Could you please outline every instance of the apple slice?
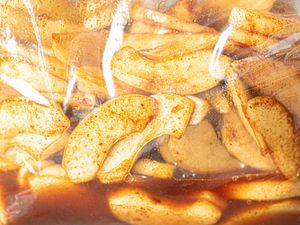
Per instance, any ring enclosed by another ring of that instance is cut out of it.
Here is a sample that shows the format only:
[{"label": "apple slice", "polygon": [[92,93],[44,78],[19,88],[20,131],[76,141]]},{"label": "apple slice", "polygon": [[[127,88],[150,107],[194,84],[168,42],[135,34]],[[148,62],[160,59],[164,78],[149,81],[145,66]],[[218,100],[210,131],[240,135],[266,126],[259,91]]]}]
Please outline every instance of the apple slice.
[{"label": "apple slice", "polygon": [[52,46],[52,33],[77,32],[81,32],[87,29],[84,26],[80,24],[60,17],[59,19],[54,19],[49,16],[45,14],[40,14],[35,17],[36,27],[34,28],[32,21],[31,15],[25,6],[23,9],[19,8],[15,8],[11,6],[5,5],[7,6],[0,5],[0,16],[3,27],[9,26],[11,34],[15,36],[19,40],[24,40],[28,41],[32,43],[38,44],[35,29],[38,29],[39,38],[42,43],[42,48],[45,49]]},{"label": "apple slice", "polygon": [[238,159],[243,163],[253,168],[268,171],[272,171],[276,170],[276,166],[274,164],[272,160],[269,155],[263,156],[261,153],[259,148],[254,140],[248,132],[241,121],[236,112],[232,110],[232,111],[228,113],[223,115],[219,126],[220,128],[223,143],[226,147],[229,153]]},{"label": "apple slice", "polygon": [[[60,19],[63,18],[72,21],[80,22],[81,18],[79,14],[80,8],[79,10],[79,5],[77,1],[59,0],[44,0],[42,3],[38,0],[31,0],[31,2],[30,3],[35,13],[35,14],[40,15],[45,14],[52,18],[56,19]],[[22,0],[1,0],[0,5],[4,4],[7,6],[13,7],[19,9],[27,10],[26,6]]]},{"label": "apple slice", "polygon": [[158,95],[151,96],[158,101],[158,116],[150,123],[148,125],[143,132],[133,134],[117,143],[111,150],[108,156],[101,167],[98,173],[98,177],[102,183],[111,183],[123,181],[130,172],[137,158],[139,153],[146,144],[152,140],[162,135],[167,134],[178,138],[183,134],[193,112],[194,104],[190,99],[181,96],[169,94],[164,94]]},{"label": "apple slice", "polygon": [[83,22],[84,26],[88,29],[93,30],[99,30],[111,25],[113,17],[115,14],[117,8],[120,3],[119,0],[85,0],[87,1],[83,1],[81,13],[82,14]]},{"label": "apple slice", "polygon": [[230,59],[225,56],[220,56],[218,59],[218,65],[211,64],[211,59],[213,52],[210,50],[203,50],[165,60],[151,60],[142,55],[130,47],[125,47],[118,51],[114,56],[111,63],[113,76],[130,85],[151,93],[171,93],[185,95],[193,94],[208,90],[215,86],[227,75],[231,74],[230,63]]},{"label": "apple slice", "polygon": [[191,99],[195,104],[193,113],[190,119],[189,124],[190,125],[196,125],[200,123],[206,116],[210,109],[211,108],[208,102],[205,100],[204,99],[193,96],[187,96],[187,98]]},{"label": "apple slice", "polygon": [[258,204],[253,206],[249,206],[241,209],[230,216],[226,217],[223,222],[220,223],[220,225],[233,225],[256,224],[262,224],[267,221],[271,224],[283,224],[281,223],[291,224],[295,223],[300,213],[300,201],[296,199],[287,200],[278,202],[271,202],[263,204]]},{"label": "apple slice", "polygon": [[[39,67],[28,62],[26,58],[21,56],[9,55],[0,55],[0,80],[6,84],[7,78],[18,80],[16,81],[10,81],[17,86],[17,81],[20,80],[27,83],[34,89],[38,91],[45,92],[66,93],[68,85],[66,81],[44,71]],[[19,87],[22,88],[24,87]]]},{"label": "apple slice", "polygon": [[[133,225],[162,225],[160,224],[169,225],[183,224],[196,225],[211,225],[216,223],[220,218],[222,214],[222,209],[217,206],[212,202],[207,200],[207,197],[195,196],[195,201],[187,205],[183,205],[172,201],[162,196],[151,194],[139,189],[133,188],[123,188],[108,194],[108,203],[112,214],[120,220]],[[209,191],[209,195],[215,195],[215,194]],[[211,197],[212,198],[216,199],[215,197]]]},{"label": "apple slice", "polygon": [[49,106],[44,106],[29,100],[25,98],[19,97],[10,98],[3,100],[0,104],[0,115],[2,119],[0,126],[0,138],[2,139],[15,137],[16,135],[29,133],[33,134],[40,135],[47,137],[51,136],[60,135],[69,127],[70,123],[69,119],[65,115],[59,105],[53,104]]},{"label": "apple slice", "polygon": [[147,176],[159,179],[170,179],[174,176],[173,175],[175,169],[174,165],[149,159],[142,159],[137,161],[132,170],[133,173],[145,176]]},{"label": "apple slice", "polygon": [[240,182],[234,183],[236,182],[228,183],[219,189],[225,194],[225,196],[231,199],[247,200],[264,201],[269,201],[287,199],[300,196],[300,181],[296,181],[273,179],[268,180],[260,180],[248,182]]},{"label": "apple slice", "polygon": [[232,40],[248,47],[252,47],[257,50],[259,51],[265,49],[270,46],[274,45],[278,40],[274,38],[269,37],[258,33],[252,32],[247,31],[242,29],[233,27],[233,29],[232,29],[229,37]]},{"label": "apple slice", "polygon": [[83,119],[71,134],[64,152],[63,161],[63,165],[71,181],[78,183],[92,180],[95,176],[99,168],[103,163],[107,156],[111,147],[120,139],[132,133],[143,131],[149,122],[156,116],[157,110],[156,111],[157,106],[156,101],[152,98],[140,95],[124,95],[106,102]]},{"label": "apple slice", "polygon": [[247,117],[246,112],[247,102],[251,97],[251,95],[248,88],[238,77],[232,76],[233,77],[228,77],[227,81],[227,85],[229,93],[229,94],[238,114],[244,126],[255,141],[259,147],[263,155],[264,155],[268,153],[268,149],[264,140],[260,133],[256,131],[250,123],[248,118]]},{"label": "apple slice", "polygon": [[256,92],[260,95],[272,96],[282,103],[295,118],[295,122],[300,126],[300,95],[299,91],[300,85],[300,79],[299,75],[300,69],[297,63],[289,63],[287,60],[285,63],[279,60],[269,57],[254,56],[235,61],[232,63],[233,67],[238,73],[242,80],[249,85],[250,90],[252,90]]},{"label": "apple slice", "polygon": [[251,32],[265,34],[263,35],[279,38],[284,38],[289,36],[300,31],[300,22],[299,20],[280,17],[270,13],[264,13],[250,9],[246,9],[236,7],[232,9],[231,14],[229,19],[229,23],[237,27],[247,30]]},{"label": "apple slice", "polygon": [[217,32],[212,28],[202,26],[196,23],[188,22],[183,21],[175,17],[145,8],[137,4],[132,7],[132,8],[130,12],[130,18],[136,20],[140,21],[144,21],[147,23],[159,25],[169,29],[171,29],[183,32],[189,32],[193,33],[204,32],[212,32],[210,33]]},{"label": "apple slice", "polygon": [[102,63],[102,58],[103,54],[106,44],[106,40],[108,36],[108,32],[105,30],[100,30],[99,32],[95,32],[89,31],[91,32],[71,33],[57,33],[52,35],[53,42],[52,43],[52,47],[54,55],[62,62],[67,65],[72,65],[80,67],[83,66],[88,66],[101,67]]},{"label": "apple slice", "polygon": [[211,105],[218,113],[223,114],[227,113],[231,111],[231,104],[230,100],[228,96],[228,91],[224,88],[219,85],[214,88],[209,90],[209,91],[204,92],[204,95],[203,95]]},{"label": "apple slice", "polygon": [[0,139],[0,150],[5,150],[11,147],[16,146],[17,146],[25,151],[31,155],[34,159],[38,160],[42,160],[47,158],[57,152],[62,150],[66,144],[70,134],[68,133],[70,132],[66,131],[61,134],[52,136],[44,136],[30,133],[20,134],[19,134],[14,137],[10,139]]},{"label": "apple slice", "polygon": [[169,140],[163,143],[159,146],[159,150],[164,160],[168,162],[178,166],[184,169],[195,173],[204,174],[208,174],[232,172],[241,169],[241,162],[230,156],[225,147],[218,138],[216,133],[214,129],[208,120],[203,120],[197,125],[188,127],[183,135],[180,139],[174,137],[170,137]]},{"label": "apple slice", "polygon": [[294,121],[290,114],[281,103],[272,97],[262,96],[258,96],[248,101],[247,106],[247,116],[249,119],[251,126],[262,135],[268,147],[268,150],[274,162],[285,177],[296,179],[298,176],[298,172],[300,168],[300,148],[299,135],[294,125]]}]

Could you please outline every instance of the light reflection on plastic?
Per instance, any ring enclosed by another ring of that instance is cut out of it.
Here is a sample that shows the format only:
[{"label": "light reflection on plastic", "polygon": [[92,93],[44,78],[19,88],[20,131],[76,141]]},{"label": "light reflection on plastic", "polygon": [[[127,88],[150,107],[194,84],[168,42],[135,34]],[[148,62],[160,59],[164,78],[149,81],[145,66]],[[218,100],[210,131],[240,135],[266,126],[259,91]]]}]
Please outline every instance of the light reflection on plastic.
[{"label": "light reflection on plastic", "polygon": [[48,100],[40,93],[36,90],[29,84],[23,80],[21,79],[15,78],[11,78],[7,76],[4,74],[0,73],[0,80],[8,85],[12,87],[16,90],[22,95],[29,99],[38,103],[46,106],[50,106],[50,104]]},{"label": "light reflection on plastic", "polygon": [[227,41],[229,38],[234,27],[232,26],[234,25],[229,25],[221,34],[214,48],[212,56],[209,63],[209,71],[211,75],[217,78],[223,77],[220,75],[222,74],[218,74],[221,72],[219,65],[219,58],[222,53]]},{"label": "light reflection on plastic", "polygon": [[75,86],[77,79],[77,73],[76,73],[74,65],[70,65],[70,71],[68,75],[69,79],[68,80],[68,84],[66,94],[66,96],[63,103],[63,108],[64,112],[66,112],[68,108],[68,104],[72,94],[75,87]]},{"label": "light reflection on plastic", "polygon": [[34,168],[32,166],[25,158],[24,156],[22,159],[22,161],[24,164],[27,170],[33,174],[36,174],[36,172]]},{"label": "light reflection on plastic", "polygon": [[[297,42],[300,40],[300,33],[295,33],[286,38],[281,40],[270,46],[264,51],[264,54],[269,55],[274,55],[286,49],[288,49],[292,47]],[[299,46],[295,47],[290,51],[290,52],[286,54],[285,61],[287,57],[288,59],[289,57],[289,55],[295,51],[297,51],[298,47]]]},{"label": "light reflection on plastic", "polygon": [[30,16],[34,32],[37,42],[37,46],[39,61],[41,63],[42,69],[42,75],[43,75],[47,76],[45,78],[47,85],[47,89],[48,89],[50,93],[52,93],[51,82],[47,69],[46,62],[44,55],[42,46],[42,42],[41,37],[39,33],[37,24],[34,12],[32,5],[31,0],[23,0],[23,3],[27,9],[28,12]]},{"label": "light reflection on plastic", "polygon": [[11,33],[10,26],[8,25],[5,30],[5,35],[4,33],[5,40],[4,40],[6,49],[9,53],[13,53],[15,54],[17,50],[16,49],[16,42],[15,38]]},{"label": "light reflection on plastic", "polygon": [[13,220],[17,218],[27,214],[30,212],[31,212],[32,208],[33,205],[36,200],[37,196],[30,191],[30,189],[27,189],[23,191],[19,191],[17,194],[10,196],[6,209],[7,215],[9,216],[8,220]]},{"label": "light reflection on plastic", "polygon": [[292,5],[293,5],[295,10],[300,17],[300,4],[299,0],[292,0]]},{"label": "light reflection on plastic", "polygon": [[122,45],[124,28],[125,28],[129,14],[128,4],[128,0],[121,0],[118,5],[115,15],[114,14],[113,19],[111,27],[105,48],[103,55],[102,66],[105,81],[109,96],[114,97],[116,93],[115,94],[115,89],[113,81],[113,78],[111,70],[111,60],[116,51],[118,51]]},{"label": "light reflection on plastic", "polygon": [[159,16],[155,16],[152,11],[148,11],[147,13],[146,11],[146,17],[150,18],[155,22],[160,22],[160,17]]}]

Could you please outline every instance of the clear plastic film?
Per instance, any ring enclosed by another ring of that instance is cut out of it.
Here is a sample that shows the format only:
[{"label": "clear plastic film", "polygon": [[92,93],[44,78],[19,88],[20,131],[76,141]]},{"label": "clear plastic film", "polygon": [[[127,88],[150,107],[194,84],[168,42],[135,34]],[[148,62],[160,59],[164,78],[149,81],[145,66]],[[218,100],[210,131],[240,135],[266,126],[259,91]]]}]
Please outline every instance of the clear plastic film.
[{"label": "clear plastic film", "polygon": [[300,216],[300,138],[300,2],[296,0],[172,0],[168,1],[150,0],[0,0],[0,225],[31,225],[35,224],[164,225],[187,224],[191,225],[298,224]]}]

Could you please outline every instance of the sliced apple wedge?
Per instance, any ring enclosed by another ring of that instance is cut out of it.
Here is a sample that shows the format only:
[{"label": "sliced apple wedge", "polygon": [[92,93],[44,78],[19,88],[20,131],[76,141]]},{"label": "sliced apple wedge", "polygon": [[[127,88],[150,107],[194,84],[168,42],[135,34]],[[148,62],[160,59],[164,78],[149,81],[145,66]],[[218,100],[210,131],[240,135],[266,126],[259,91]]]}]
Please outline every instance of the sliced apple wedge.
[{"label": "sliced apple wedge", "polygon": [[209,111],[210,110],[210,106],[208,102],[205,100],[204,99],[193,96],[187,96],[187,98],[191,99],[195,104],[194,110],[189,122],[189,125],[196,125],[200,123],[205,117]]},{"label": "sliced apple wedge", "polygon": [[0,127],[0,139],[15,137],[16,135],[28,133],[45,136],[46,137],[58,135],[62,134],[69,126],[70,122],[63,112],[60,106],[55,104],[48,106],[44,106],[34,102],[21,97],[17,97],[4,100],[0,103],[0,114],[2,121]]},{"label": "sliced apple wedge", "polygon": [[25,151],[31,155],[34,159],[38,160],[42,160],[47,158],[57,152],[62,150],[66,144],[69,136],[70,135],[68,131],[66,131],[58,135],[50,136],[48,136],[48,137],[40,135],[30,133],[20,134],[10,139],[0,139],[0,146],[1,144],[0,150],[4,150],[14,146],[17,146]]},{"label": "sliced apple wedge", "polygon": [[210,104],[218,113],[223,114],[227,113],[231,111],[231,103],[229,98],[227,89],[219,85],[214,88],[209,90],[209,91],[204,92],[204,96]]},{"label": "sliced apple wedge", "polygon": [[[34,89],[38,91],[45,92],[65,93],[67,89],[68,83],[64,80],[50,74],[39,67],[35,65],[30,63],[25,57],[12,55],[2,55],[0,58],[0,80],[4,83],[13,83],[9,85],[17,85],[17,81],[12,82],[13,79],[17,80],[21,80],[29,85]],[[6,81],[9,79],[12,80],[11,82]]]},{"label": "sliced apple wedge", "polygon": [[111,63],[113,76],[130,85],[151,93],[162,93],[160,92],[180,94],[184,95],[193,94],[208,90],[215,86],[227,75],[231,74],[230,63],[230,59],[225,56],[220,56],[218,59],[218,65],[215,67],[210,65],[213,52],[209,50],[202,50],[179,57],[163,60],[151,60],[140,54],[132,48],[126,47],[117,52],[114,56]]},{"label": "sliced apple wedge", "polygon": [[261,95],[271,96],[275,98],[282,103],[295,118],[295,121],[300,128],[300,95],[299,91],[300,85],[300,79],[299,75],[300,71],[300,67],[297,66],[297,63],[289,63],[288,61],[285,63],[279,60],[269,57],[254,56],[235,61],[232,63],[233,67],[237,72],[243,81],[248,84],[250,89],[256,92]]},{"label": "sliced apple wedge", "polygon": [[[22,159],[25,161],[19,166],[21,166],[18,171],[17,178],[17,182],[19,187],[22,188],[28,188],[29,186],[29,182],[32,177],[34,174],[36,175],[45,168],[52,167],[53,165],[57,165],[59,164],[55,164],[55,162],[51,160],[46,160],[38,161],[30,159],[29,160],[28,162],[27,159]],[[18,155],[21,153],[22,155],[22,152],[18,151],[20,152],[16,152],[16,156],[17,158],[21,157]],[[27,161],[27,164],[25,164],[23,163]]]},{"label": "sliced apple wedge", "polygon": [[29,179],[29,186],[31,190],[37,193],[39,193],[43,191],[48,191],[54,188],[60,187],[64,188],[68,188],[76,186],[69,179],[65,171],[62,167],[62,166],[57,164],[53,164],[46,167],[41,170],[36,174],[31,176]]},{"label": "sliced apple wedge", "polygon": [[273,5],[276,0],[255,0],[251,2],[244,0],[213,0],[215,1],[207,0],[177,0],[176,3],[166,10],[166,14],[171,15],[181,20],[189,22],[199,21],[204,24],[215,28],[220,30],[225,27],[228,23],[228,18],[233,7],[237,7],[252,8],[262,11],[269,11]]},{"label": "sliced apple wedge", "polygon": [[236,7],[232,9],[229,19],[229,23],[237,27],[256,33],[260,33],[264,35],[279,38],[284,38],[289,36],[300,31],[300,20],[286,18],[280,17],[270,13],[263,13],[255,10]]},{"label": "sliced apple wedge", "polygon": [[111,25],[114,14],[120,1],[118,0],[85,0],[87,1],[83,1],[83,6],[81,12],[83,19],[83,23],[85,27],[91,30],[98,30],[106,27]]},{"label": "sliced apple wedge", "polygon": [[31,16],[28,12],[26,7],[22,8],[15,8],[7,5],[7,6],[0,5],[0,12],[1,22],[4,27],[9,26],[11,32],[17,39],[21,40],[25,40],[36,44],[38,43],[35,31],[35,29],[38,29],[39,41],[42,41],[43,49],[45,48],[51,47],[52,41],[52,33],[76,32],[80,32],[86,30],[83,25],[78,23],[72,22],[66,19],[58,18],[60,19],[54,19],[45,14],[41,14],[36,16],[35,22],[37,27],[34,28]]},{"label": "sliced apple wedge", "polygon": [[[213,203],[205,199],[207,198],[196,197],[194,202],[188,205],[181,205],[177,203],[158,195],[151,194],[139,189],[133,188],[123,188],[109,194],[108,197],[108,201],[111,212],[120,220],[133,225],[158,225],[162,224],[167,225],[185,224],[194,225],[211,225],[216,223],[222,215],[222,209],[221,209]],[[210,195],[215,195],[214,193],[210,192]]]},{"label": "sliced apple wedge", "polygon": [[171,135],[178,138],[183,134],[193,112],[194,107],[194,103],[189,99],[181,96],[169,94],[162,95],[157,95],[151,96],[158,101],[158,116],[150,123],[148,125],[143,132],[134,134],[118,142],[111,150],[108,156],[101,167],[98,173],[98,177],[102,183],[112,183],[124,180],[129,173],[137,158],[139,153],[146,144],[155,138],[165,134]]},{"label": "sliced apple wedge", "polygon": [[64,188],[62,189],[70,188],[75,186],[76,185],[66,178],[62,178],[51,176],[34,176],[36,177],[32,177],[29,181],[29,183],[31,191],[38,193],[40,193],[43,191],[49,192],[51,190],[58,188]]},{"label": "sliced apple wedge", "polygon": [[[3,56],[7,57],[9,55],[24,61],[30,64],[31,65],[33,65],[40,70],[44,69],[50,74],[61,79],[66,80],[68,79],[68,67],[59,60],[53,55],[52,49],[44,48],[42,51],[43,56],[45,60],[45,64],[40,60],[38,47],[37,46],[33,44],[29,46],[24,43],[19,43],[15,45],[13,49],[9,47],[10,46],[4,43],[6,42],[0,42],[0,50],[2,53],[0,59],[0,63],[4,62],[8,59],[7,58],[3,60]],[[10,60],[7,61],[10,62]]]},{"label": "sliced apple wedge", "polygon": [[194,0],[178,0],[180,1],[176,1],[176,3],[166,10],[166,14],[177,18],[184,21],[188,22],[192,22],[196,21],[198,17],[197,12],[197,4],[198,2]]},{"label": "sliced apple wedge", "polygon": [[[209,33],[195,33],[191,34],[187,33],[170,33],[161,35],[159,34],[151,34],[125,34],[124,41],[122,45],[124,47],[129,46],[137,50],[143,50],[142,53],[147,55],[148,51],[154,52],[155,50],[157,56],[168,56],[168,54],[163,52],[160,53],[161,49],[155,49],[161,46],[169,46],[173,43],[177,43],[181,45],[179,46],[186,49],[186,51],[194,51],[199,49],[212,48],[216,42],[218,38],[219,34]],[[174,52],[172,55],[174,55],[175,51]],[[175,47],[177,46],[172,46]]]},{"label": "sliced apple wedge", "polygon": [[132,170],[133,173],[145,176],[147,176],[159,179],[172,179],[175,167],[175,166],[170,164],[149,159],[142,159],[137,161]]},{"label": "sliced apple wedge", "polygon": [[159,146],[159,150],[163,158],[168,162],[178,166],[182,168],[195,173],[204,174],[210,174],[224,172],[232,172],[241,168],[241,162],[230,156],[226,149],[218,138],[216,133],[213,127],[207,120],[203,120],[197,125],[188,127],[182,137],[179,139],[172,137],[168,138],[170,139]]},{"label": "sliced apple wedge", "polygon": [[247,182],[239,182],[235,183],[233,182],[225,185],[219,190],[224,191],[226,197],[232,199],[248,200],[263,201],[269,201],[287,199],[300,196],[300,181],[293,182],[295,181],[273,179],[268,180],[262,180]]},{"label": "sliced apple wedge", "polygon": [[223,115],[219,126],[220,128],[223,143],[226,147],[229,153],[238,159],[243,163],[253,168],[269,171],[273,171],[276,170],[276,166],[274,164],[272,160],[269,155],[263,156],[261,153],[259,148],[254,140],[248,132],[241,121],[236,112],[232,110],[232,111],[228,113]]},{"label": "sliced apple wedge", "polygon": [[[43,0],[45,1],[41,2],[38,0],[31,0],[31,2],[30,3],[34,11],[37,15],[40,15],[45,14],[52,18],[56,19],[60,19],[63,18],[72,21],[80,22],[81,18],[79,14],[80,10],[80,5],[77,1],[59,0]],[[19,9],[22,9],[27,10],[26,5],[22,0],[1,0],[0,5],[4,5],[12,7]]]},{"label": "sliced apple wedge", "polygon": [[123,82],[118,79],[113,77],[113,86],[107,86],[103,75],[102,70],[98,69],[99,68],[90,67],[88,68],[86,67],[82,68],[82,67],[75,70],[78,75],[76,84],[79,91],[84,93],[91,94],[95,95],[103,100],[111,98],[109,94],[112,88],[115,92],[115,95],[118,96],[129,94],[140,94],[147,95],[147,93],[146,92],[142,90],[129,85]]},{"label": "sliced apple wedge", "polygon": [[95,106],[96,102],[96,97],[94,94],[77,92],[73,92],[69,97],[66,93],[41,93],[44,97],[51,101],[52,99],[56,102],[59,103],[72,107],[78,107],[83,109],[87,109],[92,108]]},{"label": "sliced apple wedge", "polygon": [[238,114],[244,126],[255,141],[259,147],[263,155],[268,153],[268,149],[264,140],[260,133],[256,131],[250,123],[248,118],[247,117],[246,112],[247,102],[251,97],[251,95],[248,88],[240,79],[240,78],[232,76],[227,79],[227,85],[229,93],[229,94]]},{"label": "sliced apple wedge", "polygon": [[137,4],[132,7],[132,8],[130,12],[130,18],[136,20],[140,21],[144,21],[147,23],[159,25],[169,29],[171,29],[183,32],[189,32],[193,33],[204,32],[217,32],[213,29],[208,27],[202,26],[196,23],[188,22],[183,21],[172,16],[156,11],[151,10],[143,7]]},{"label": "sliced apple wedge", "polygon": [[140,95],[125,95],[106,102],[82,120],[72,133],[65,149],[63,159],[63,165],[69,177],[72,181],[77,183],[92,180],[95,176],[99,168],[103,163],[107,156],[111,147],[120,139],[132,133],[143,131],[147,125],[157,114],[157,106],[156,101],[152,98]]},{"label": "sliced apple wedge", "polygon": [[233,225],[256,224],[261,224],[267,221],[271,224],[280,224],[277,222],[282,222],[292,224],[296,221],[299,215],[300,211],[300,202],[297,198],[278,202],[272,202],[245,207],[228,217],[224,218],[224,221],[219,224],[222,225]]},{"label": "sliced apple wedge", "polygon": [[299,135],[295,127],[293,119],[290,114],[281,103],[272,97],[262,96],[258,96],[248,101],[247,106],[247,116],[252,127],[261,134],[267,144],[269,153],[282,174],[288,178],[297,178],[300,167],[300,148]]},{"label": "sliced apple wedge", "polygon": [[233,28],[230,34],[230,39],[236,42],[246,46],[248,47],[252,47],[258,51],[263,50],[270,46],[271,46],[279,41],[278,40],[274,38],[271,38],[267,36],[258,33],[252,32],[251,32],[238,28],[233,27]]},{"label": "sliced apple wedge", "polygon": [[106,40],[108,36],[108,32],[105,30],[101,30],[98,32],[94,32],[68,33],[57,33],[52,35],[53,42],[52,43],[52,47],[54,55],[62,62],[67,65],[82,66],[88,66],[101,67],[102,63],[102,57],[104,49],[106,44]]}]

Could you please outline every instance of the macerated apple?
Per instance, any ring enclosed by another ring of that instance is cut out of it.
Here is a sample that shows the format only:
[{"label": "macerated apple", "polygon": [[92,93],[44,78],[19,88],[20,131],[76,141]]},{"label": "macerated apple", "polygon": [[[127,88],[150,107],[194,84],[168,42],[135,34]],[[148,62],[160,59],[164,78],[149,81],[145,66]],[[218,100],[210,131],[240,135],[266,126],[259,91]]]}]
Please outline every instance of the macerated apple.
[{"label": "macerated apple", "polygon": [[[212,199],[216,200],[219,199],[213,192],[207,192],[203,195],[199,194],[194,196],[196,201],[188,205],[181,205],[171,201],[165,197],[151,194],[136,188],[123,188],[108,194],[108,203],[112,214],[122,221],[134,225],[175,225],[179,223],[190,225],[211,225],[216,223],[221,217],[223,208],[222,208],[217,205],[224,205],[224,201],[220,199],[217,204],[207,199]],[[208,197],[207,195],[212,195],[212,197]]]},{"label": "macerated apple", "polygon": [[111,63],[113,76],[130,85],[151,93],[171,93],[185,95],[193,94],[208,90],[214,87],[226,76],[231,74],[230,61],[231,61],[228,57],[221,55],[218,59],[218,64],[211,64],[211,58],[213,54],[212,50],[203,50],[194,52],[184,55],[164,60],[151,60],[141,54],[130,47],[125,47],[118,51],[114,56]]},{"label": "macerated apple", "polygon": [[143,147],[152,140],[160,136],[166,134],[178,138],[182,136],[191,118],[194,108],[194,104],[192,100],[182,96],[170,94],[163,94],[161,95],[150,96],[157,100],[158,108],[158,114],[146,127],[142,132],[133,134],[117,143],[111,150],[103,164],[100,168],[98,175],[99,180],[104,183],[111,183],[123,181],[129,173]]},{"label": "macerated apple", "polygon": [[248,9],[236,7],[232,9],[231,14],[229,18],[229,23],[239,28],[250,31],[250,32],[259,33],[264,35],[273,37],[278,38],[284,38],[289,36],[300,31],[300,20],[286,18],[280,17],[270,13],[264,13],[257,10]]},{"label": "macerated apple", "polygon": [[261,134],[268,148],[268,151],[274,161],[274,162],[285,177],[296,179],[298,176],[298,172],[300,168],[300,148],[299,135],[297,131],[292,117],[283,105],[274,98],[266,96],[258,96],[248,101],[247,106],[247,117],[249,120],[250,124],[255,130]]},{"label": "macerated apple", "polygon": [[172,179],[175,168],[175,166],[174,165],[149,159],[142,159],[137,161],[132,170],[133,173],[145,176],[147,176],[159,179]]},{"label": "macerated apple", "polygon": [[143,131],[149,122],[155,118],[157,113],[157,105],[155,100],[150,97],[139,95],[124,95],[106,102],[83,119],[71,134],[65,149],[63,159],[63,165],[71,181],[78,183],[91,180],[95,177],[100,165],[102,165],[108,154],[110,149],[118,140],[123,138],[132,133]]}]

